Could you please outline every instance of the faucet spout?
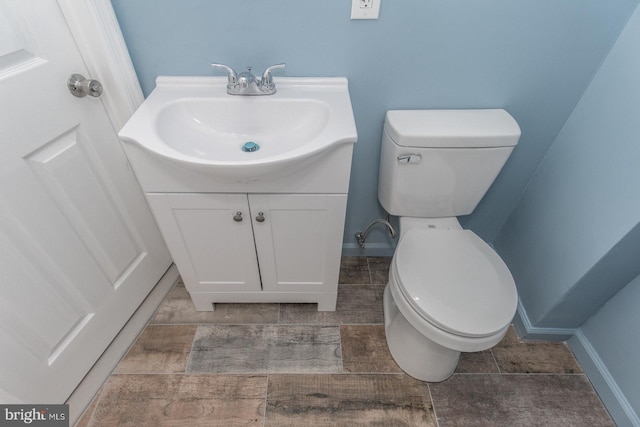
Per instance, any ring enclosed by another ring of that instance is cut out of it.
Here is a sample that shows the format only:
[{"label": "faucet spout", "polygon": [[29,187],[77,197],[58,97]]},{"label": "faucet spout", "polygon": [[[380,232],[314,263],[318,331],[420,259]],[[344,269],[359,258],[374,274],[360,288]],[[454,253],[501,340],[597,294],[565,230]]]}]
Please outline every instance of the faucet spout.
[{"label": "faucet spout", "polygon": [[252,73],[252,67],[247,67],[247,71],[242,72],[238,76],[238,85],[242,88],[246,90],[252,86],[258,86],[258,82],[256,78]]},{"label": "faucet spout", "polygon": [[264,71],[260,80],[255,77],[252,72],[252,67],[247,67],[247,70],[238,74],[230,67],[223,64],[213,63],[210,65],[214,68],[220,68],[226,70],[228,75],[227,93],[231,95],[241,95],[248,96],[263,95],[271,95],[276,93],[276,86],[272,79],[271,70],[285,67],[284,63],[270,66]]}]

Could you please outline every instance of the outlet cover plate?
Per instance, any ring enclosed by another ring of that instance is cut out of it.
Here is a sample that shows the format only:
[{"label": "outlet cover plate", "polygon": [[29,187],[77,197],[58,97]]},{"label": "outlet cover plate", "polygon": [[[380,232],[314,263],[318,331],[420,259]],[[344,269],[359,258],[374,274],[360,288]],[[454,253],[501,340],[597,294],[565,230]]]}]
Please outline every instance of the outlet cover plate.
[{"label": "outlet cover plate", "polygon": [[378,19],[379,15],[380,4],[381,0],[352,0],[351,15],[351,20],[358,19]]}]

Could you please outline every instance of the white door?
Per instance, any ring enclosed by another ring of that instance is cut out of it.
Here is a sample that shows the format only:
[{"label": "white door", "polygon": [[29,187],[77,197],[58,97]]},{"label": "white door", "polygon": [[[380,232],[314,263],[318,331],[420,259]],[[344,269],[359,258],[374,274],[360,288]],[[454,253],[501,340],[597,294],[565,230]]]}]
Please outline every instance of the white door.
[{"label": "white door", "polygon": [[100,101],[93,97],[76,98],[67,91],[66,80],[71,73],[88,73],[55,0],[0,1],[0,397],[3,402],[50,403],[64,402],[172,262]]},{"label": "white door", "polygon": [[337,288],[347,196],[342,194],[250,194],[249,198],[263,289],[267,291],[314,292],[335,292]]},{"label": "white door", "polygon": [[197,309],[209,311],[213,309],[210,296],[206,296],[202,303],[198,297],[199,293],[223,292],[259,292],[261,288],[250,214],[246,194],[218,194],[214,193],[190,194],[176,194],[153,193],[146,195],[185,284]]}]

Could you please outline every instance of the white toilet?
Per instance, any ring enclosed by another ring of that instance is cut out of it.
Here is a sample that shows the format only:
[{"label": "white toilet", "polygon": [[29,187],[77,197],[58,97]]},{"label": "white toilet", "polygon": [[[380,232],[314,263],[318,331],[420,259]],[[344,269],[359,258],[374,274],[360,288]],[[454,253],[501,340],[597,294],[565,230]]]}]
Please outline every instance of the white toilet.
[{"label": "white toilet", "polygon": [[462,229],[455,216],[471,214],[500,171],[520,137],[520,128],[514,119],[503,109],[487,110],[416,110],[388,111],[385,120],[379,176],[378,199],[389,214],[400,216],[400,239],[393,258],[384,295],[384,313],[387,342],[394,360],[406,373],[420,380],[435,382],[447,379],[455,371],[460,353],[485,350],[497,344],[506,333],[517,308],[517,291],[509,270],[493,249],[471,231]]}]

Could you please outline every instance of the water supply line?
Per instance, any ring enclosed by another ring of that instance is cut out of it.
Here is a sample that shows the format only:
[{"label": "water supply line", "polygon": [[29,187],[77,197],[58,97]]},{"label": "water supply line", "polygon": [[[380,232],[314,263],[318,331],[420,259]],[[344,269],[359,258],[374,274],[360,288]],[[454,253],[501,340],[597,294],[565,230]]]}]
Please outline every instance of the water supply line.
[{"label": "water supply line", "polygon": [[369,232],[374,226],[378,224],[382,224],[386,226],[390,234],[391,238],[396,239],[396,232],[394,228],[389,221],[389,215],[387,212],[386,219],[377,219],[373,221],[368,225],[364,231],[359,231],[355,233],[355,236],[360,247],[360,248],[365,249],[365,241],[367,236]]}]

